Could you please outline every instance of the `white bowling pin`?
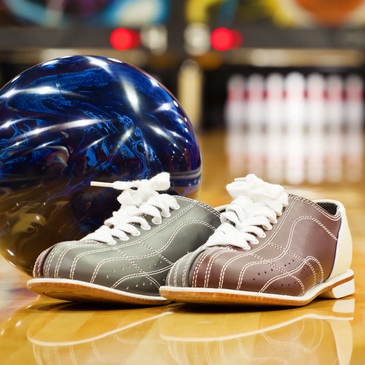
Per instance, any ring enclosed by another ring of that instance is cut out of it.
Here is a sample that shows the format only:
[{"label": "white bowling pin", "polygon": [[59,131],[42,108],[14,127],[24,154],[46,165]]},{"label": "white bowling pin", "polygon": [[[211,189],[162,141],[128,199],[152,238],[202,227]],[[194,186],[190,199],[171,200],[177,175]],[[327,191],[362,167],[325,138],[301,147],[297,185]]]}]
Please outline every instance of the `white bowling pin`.
[{"label": "white bowling pin", "polygon": [[307,82],[307,106],[306,113],[308,130],[318,131],[323,129],[324,125],[325,117],[325,100],[324,96],[325,92],[325,80],[322,74],[317,73],[313,73],[308,75]]},{"label": "white bowling pin", "polygon": [[225,149],[227,158],[228,166],[228,170],[230,174],[234,177],[240,176],[244,176],[246,173],[245,169],[247,164],[246,157],[247,150],[246,143],[246,132],[242,129],[238,130],[227,130],[225,141]]},{"label": "white bowling pin", "polygon": [[330,130],[337,130],[342,128],[344,120],[344,101],[343,97],[344,89],[343,81],[341,76],[332,74],[328,76],[327,81],[327,101],[326,105],[327,125]]},{"label": "white bowling pin", "polygon": [[285,80],[285,92],[286,96],[285,103],[285,115],[286,137],[286,149],[285,154],[286,158],[285,167],[285,178],[288,183],[293,184],[298,184],[302,183],[305,177],[305,146],[303,133],[304,129],[306,105],[305,94],[305,79],[303,75],[298,72],[293,72],[288,74]]},{"label": "white bowling pin", "polygon": [[264,114],[264,77],[259,74],[253,74],[248,77],[247,82],[247,125],[249,130],[256,131],[261,131],[262,129]]},{"label": "white bowling pin", "polygon": [[283,103],[284,99],[284,76],[278,73],[273,73],[268,75],[265,85],[266,91],[265,118],[265,122],[268,131],[276,131],[279,129],[281,129],[285,118]]},{"label": "white bowling pin", "polygon": [[363,159],[364,149],[363,138],[363,134],[357,130],[353,128],[354,129],[348,129],[345,134],[345,139],[344,144],[346,148],[345,153],[345,159],[346,177],[348,181],[353,183],[358,182],[362,180],[363,171]]},{"label": "white bowling pin", "polygon": [[243,76],[238,74],[233,74],[229,79],[227,83],[227,97],[224,110],[224,116],[226,125],[228,130],[236,130],[244,127],[245,114],[245,80]]},{"label": "white bowling pin", "polygon": [[324,141],[326,160],[326,167],[327,171],[326,175],[329,182],[336,183],[340,181],[342,176],[343,154],[343,136],[342,131],[344,123],[344,83],[342,78],[340,75],[332,74],[327,77],[327,83],[326,92],[327,96],[326,107],[326,121],[327,127],[325,135],[325,143]]},{"label": "white bowling pin", "polygon": [[266,126],[266,141],[265,145],[266,153],[266,175],[269,181],[276,183],[281,183],[284,178],[284,157],[285,153],[284,148],[285,144],[284,139],[283,127],[285,118],[284,99],[284,76],[279,73],[273,73],[268,75],[265,85],[266,90],[265,118],[264,123]]},{"label": "white bowling pin", "polygon": [[286,127],[289,131],[291,129],[302,130],[304,125],[305,119],[306,102],[305,97],[305,79],[303,75],[298,72],[293,72],[288,74],[285,80],[285,91],[286,97],[285,101],[286,107]]},{"label": "white bowling pin", "polygon": [[348,129],[361,130],[364,122],[364,110],[363,99],[364,83],[362,79],[359,75],[352,74],[347,77],[345,81],[345,102],[346,128]]}]

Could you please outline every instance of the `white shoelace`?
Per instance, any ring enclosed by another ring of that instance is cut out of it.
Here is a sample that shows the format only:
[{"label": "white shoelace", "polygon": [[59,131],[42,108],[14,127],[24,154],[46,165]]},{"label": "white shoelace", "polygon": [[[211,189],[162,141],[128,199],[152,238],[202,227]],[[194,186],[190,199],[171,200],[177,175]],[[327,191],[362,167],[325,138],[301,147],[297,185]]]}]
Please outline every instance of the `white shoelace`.
[{"label": "white shoelace", "polygon": [[91,186],[110,187],[123,191],[117,199],[121,203],[121,207],[117,212],[113,212],[113,216],[105,221],[103,226],[85,237],[81,240],[93,240],[112,245],[117,243],[115,238],[125,241],[129,240],[129,235],[135,236],[139,236],[141,232],[136,224],[143,230],[150,230],[151,227],[147,221],[142,215],[153,216],[152,223],[157,225],[162,223],[162,217],[167,217],[171,216],[170,209],[175,210],[180,208],[176,200],[173,196],[166,194],[159,194],[158,191],[166,191],[170,186],[170,177],[168,173],[162,172],[149,180],[127,181],[119,181],[111,183],[97,182],[91,182]]},{"label": "white shoelace", "polygon": [[271,230],[273,224],[277,223],[277,217],[281,215],[284,207],[288,206],[288,195],[282,186],[267,183],[251,174],[244,178],[236,178],[233,183],[227,185],[227,189],[233,199],[232,203],[228,205],[225,212],[221,214],[221,224],[215,232],[203,246],[219,246],[232,245],[247,250],[251,249],[250,244],[254,245],[259,243],[257,237],[262,238],[266,237],[265,230]]}]

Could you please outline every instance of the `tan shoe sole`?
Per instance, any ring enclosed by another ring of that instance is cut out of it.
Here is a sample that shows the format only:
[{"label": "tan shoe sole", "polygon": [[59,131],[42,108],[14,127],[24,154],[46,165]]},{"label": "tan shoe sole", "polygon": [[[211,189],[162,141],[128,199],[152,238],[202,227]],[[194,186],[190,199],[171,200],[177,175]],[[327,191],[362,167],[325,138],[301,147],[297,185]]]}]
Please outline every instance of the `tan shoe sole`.
[{"label": "tan shoe sole", "polygon": [[317,285],[310,290],[303,296],[297,296],[281,295],[225,289],[199,288],[163,286],[160,289],[160,295],[172,301],[188,303],[223,305],[237,305],[288,306],[302,306],[307,304],[317,297],[332,298],[341,298],[350,295],[354,293],[354,273],[350,268],[347,272]]},{"label": "tan shoe sole", "polygon": [[78,302],[100,302],[116,304],[156,305],[163,305],[169,303],[170,301],[162,297],[142,295],[122,291],[80,281],[68,279],[55,279],[41,278],[29,280],[27,284],[28,289],[38,294],[43,295],[62,300]]}]

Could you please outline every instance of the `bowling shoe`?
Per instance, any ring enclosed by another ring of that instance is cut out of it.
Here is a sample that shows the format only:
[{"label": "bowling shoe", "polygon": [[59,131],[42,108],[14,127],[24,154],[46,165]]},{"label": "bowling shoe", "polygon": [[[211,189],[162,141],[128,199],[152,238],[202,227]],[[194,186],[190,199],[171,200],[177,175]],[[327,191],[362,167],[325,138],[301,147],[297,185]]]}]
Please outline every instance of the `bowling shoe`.
[{"label": "bowling shoe", "polygon": [[205,303],[227,305],[243,305],[250,304],[261,305],[300,306],[305,305],[317,297],[341,298],[354,293],[354,275],[350,267],[352,259],[352,241],[344,207],[340,202],[333,200],[322,200],[312,201],[296,195],[288,194],[282,186],[266,183],[252,174],[246,177],[237,179],[226,187],[233,199],[221,216],[221,225],[203,246],[192,252],[187,254],[175,263],[169,273],[165,285],[160,288],[161,296],[171,300],[190,303]]},{"label": "bowling shoe", "polygon": [[78,241],[61,242],[41,253],[34,266],[34,278],[28,282],[28,290],[55,298],[73,301],[94,301],[152,305],[165,304],[169,301],[159,295],[159,288],[165,281],[168,272],[174,263],[185,254],[198,248],[204,243],[220,224],[218,211],[203,203],[184,197],[158,193],[158,191],[166,191],[170,186],[169,173],[161,173],[149,180],[134,181],[130,182],[98,183],[92,184],[105,187],[109,186],[123,191],[117,200],[122,204],[120,210],[113,213],[113,217],[107,219],[102,227]]}]

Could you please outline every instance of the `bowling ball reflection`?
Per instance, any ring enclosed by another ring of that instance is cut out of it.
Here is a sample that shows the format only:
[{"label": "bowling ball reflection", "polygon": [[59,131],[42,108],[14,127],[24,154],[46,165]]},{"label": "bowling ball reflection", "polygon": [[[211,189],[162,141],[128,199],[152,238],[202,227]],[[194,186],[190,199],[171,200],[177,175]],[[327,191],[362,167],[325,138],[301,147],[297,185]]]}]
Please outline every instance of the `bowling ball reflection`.
[{"label": "bowling ball reflection", "polygon": [[185,113],[174,97],[159,83],[139,69],[118,61],[96,56],[74,56],[53,60],[37,65],[24,72],[8,83],[0,92],[0,253],[14,266],[30,275],[36,258],[43,250],[60,241],[81,238],[101,225],[119,205],[116,200],[118,191],[90,187],[90,181],[108,181],[146,179],[164,170],[171,173],[172,192],[194,197],[198,191],[201,177],[201,157],[192,126]]}]

